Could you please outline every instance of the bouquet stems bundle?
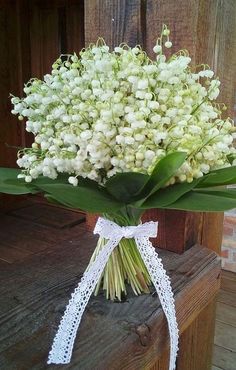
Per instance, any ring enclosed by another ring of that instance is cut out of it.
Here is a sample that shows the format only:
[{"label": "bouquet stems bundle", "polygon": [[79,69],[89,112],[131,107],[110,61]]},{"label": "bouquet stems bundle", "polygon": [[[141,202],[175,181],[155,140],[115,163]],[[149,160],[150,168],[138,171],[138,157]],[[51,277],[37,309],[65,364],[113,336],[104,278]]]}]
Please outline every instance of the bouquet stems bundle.
[{"label": "bouquet stems bundle", "polygon": [[[121,301],[123,296],[127,295],[126,284],[127,282],[132,288],[133,292],[137,295],[144,293],[148,293],[151,282],[149,274],[143,261],[137,249],[136,242],[132,239],[122,239],[117,247],[113,252],[104,270],[95,290],[95,295],[98,294],[101,287],[106,293],[106,298],[113,300],[117,299]],[[99,238],[97,246],[90,260],[90,264],[94,261],[99,252],[107,242],[104,238]]]}]

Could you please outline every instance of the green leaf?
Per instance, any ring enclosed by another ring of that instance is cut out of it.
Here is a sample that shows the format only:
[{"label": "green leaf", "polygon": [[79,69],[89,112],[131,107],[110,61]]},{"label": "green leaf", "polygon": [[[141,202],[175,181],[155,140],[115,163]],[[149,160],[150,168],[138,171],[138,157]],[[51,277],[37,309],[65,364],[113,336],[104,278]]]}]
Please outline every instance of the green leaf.
[{"label": "green leaf", "polygon": [[115,175],[108,180],[107,181],[105,185],[109,193],[117,199],[123,202],[128,203],[134,199],[135,195],[142,189],[147,182],[150,176],[139,173],[126,172],[128,173],[119,173]]},{"label": "green leaf", "polygon": [[[69,185],[68,180],[69,175],[67,174],[59,174],[57,178],[56,179],[52,179],[44,176],[40,176],[36,179],[32,180],[32,185],[39,186],[45,184],[58,184],[63,185],[61,184],[68,185]],[[90,179],[81,177],[78,177],[79,186],[87,187],[92,188],[98,188],[98,183]]]},{"label": "green leaf", "polygon": [[213,171],[201,178],[201,179],[197,186],[198,188],[202,188],[216,186],[225,185],[236,184],[236,166],[232,166],[230,167],[224,168],[217,170]]},{"label": "green leaf", "polygon": [[50,198],[68,207],[73,208],[79,208],[86,211],[103,213],[104,212],[112,212],[116,211],[124,206],[124,204],[117,201],[113,198],[104,190],[99,188],[95,189],[80,186],[74,187],[68,184],[40,184],[39,189],[48,194],[49,194]]},{"label": "green leaf", "polygon": [[23,179],[19,179],[18,180],[17,175],[21,173],[21,170],[12,168],[0,168],[0,193],[19,195],[31,193],[36,193],[38,189],[35,189],[31,183],[26,183]]},{"label": "green leaf", "polygon": [[173,203],[182,196],[193,189],[198,184],[199,180],[198,178],[190,183],[181,183],[172,185],[165,188],[160,189],[152,195],[146,199],[146,201],[139,207],[143,209],[148,209],[162,207]]},{"label": "green leaf", "polygon": [[217,194],[208,192],[207,193],[200,191],[192,190],[180,198],[175,202],[162,208],[170,209],[174,209],[190,211],[197,211],[212,212],[225,211],[231,209],[236,208],[236,198],[235,194],[231,197],[227,196],[222,192],[218,191]]},{"label": "green leaf", "polygon": [[61,207],[61,203],[57,201],[53,198],[52,197],[50,194],[44,194],[44,196],[48,202],[53,204],[56,205],[60,205]]},{"label": "green leaf", "polygon": [[212,188],[210,189],[208,188],[204,189],[197,189],[196,191],[197,193],[213,195],[220,196],[233,199],[236,199],[236,189],[228,189],[220,188],[222,189]]},{"label": "green leaf", "polygon": [[187,154],[184,152],[175,152],[170,154],[169,154],[159,161],[155,167],[148,181],[144,186],[143,190],[141,191],[140,198],[143,198],[149,196],[165,185],[171,178],[176,172],[185,160]]}]

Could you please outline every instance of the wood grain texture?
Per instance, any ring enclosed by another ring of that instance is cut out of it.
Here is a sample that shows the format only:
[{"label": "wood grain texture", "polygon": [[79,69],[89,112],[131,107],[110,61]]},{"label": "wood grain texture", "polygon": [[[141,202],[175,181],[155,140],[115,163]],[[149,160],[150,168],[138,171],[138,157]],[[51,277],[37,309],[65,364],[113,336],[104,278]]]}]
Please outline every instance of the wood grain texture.
[{"label": "wood grain texture", "polygon": [[146,3],[146,39],[145,37],[146,42],[145,46],[148,53],[151,57],[154,57],[153,47],[156,43],[157,37],[159,37],[161,30],[163,24],[167,24],[171,31],[171,39],[173,43],[173,47],[171,53],[183,49],[188,49],[194,61],[197,51],[196,49],[197,35],[196,31],[198,18],[198,11],[199,1],[191,0],[182,0],[177,2],[174,0],[164,1],[166,0],[147,0]]},{"label": "wood grain texture", "polygon": [[39,204],[35,203],[25,207],[11,211],[8,214],[15,217],[19,217],[22,219],[29,220],[32,222],[39,224],[53,227],[62,229],[66,228],[71,227],[84,221],[85,221],[85,216],[83,213],[75,212],[66,209],[53,207],[47,204]]},{"label": "wood grain texture", "polygon": [[218,302],[221,302],[231,306],[236,310],[236,293],[234,293],[230,291],[226,291],[221,289],[218,296]]},{"label": "wood grain texture", "polygon": [[183,0],[179,2],[172,0],[167,1],[163,0],[147,0],[146,15],[146,23],[150,26],[146,28],[146,50],[150,56],[154,56],[152,49],[160,32],[163,23],[165,23],[170,27],[173,46],[172,51],[176,52],[181,49],[188,49],[193,64],[207,63],[212,68],[222,81],[221,94],[220,98],[227,104],[229,108],[228,112],[233,116],[233,110],[236,88],[235,84],[234,73],[236,66],[236,29],[235,25],[236,13],[236,4],[234,0],[223,1],[221,0],[211,0],[207,1],[201,0]]},{"label": "wood grain texture", "polygon": [[223,278],[221,284],[221,289],[225,291],[227,291],[234,294],[236,293],[236,274],[232,272],[227,271],[223,271],[222,276],[223,274]]},{"label": "wood grain texture", "polygon": [[213,213],[204,213],[203,216],[203,224],[202,231],[201,244],[212,250],[213,250],[219,254],[220,254],[222,241],[223,225],[223,221],[224,215],[225,214],[221,213],[211,212]]},{"label": "wood grain texture", "polygon": [[219,367],[220,369],[225,370],[235,370],[236,358],[236,353],[219,346],[215,345],[214,344],[213,353],[213,364]]},{"label": "wood grain texture", "polygon": [[60,54],[58,20],[58,13],[57,8],[54,1],[49,2],[34,0],[30,2],[30,20],[29,18],[30,26],[30,37],[31,43],[30,47],[31,53],[31,74],[35,77],[42,78],[45,73],[50,73],[52,64],[58,57]]},{"label": "wood grain texture", "polygon": [[[96,243],[96,238],[90,233],[86,232],[85,225],[81,224],[63,229],[37,224],[36,220],[26,220],[9,215],[1,218],[0,238],[9,246],[18,239],[17,249],[22,244],[22,249],[30,252],[23,260],[19,260],[11,264],[1,263],[0,278],[2,283],[0,289],[0,367],[5,370],[24,369],[47,369],[46,357],[58,324],[70,295],[86,266]],[[141,370],[151,368],[164,370],[167,362],[168,335],[166,322],[158,298],[154,295],[130,296],[124,303],[114,303],[105,301],[102,293],[97,297],[93,297],[90,301],[83,319],[75,347],[71,364],[64,368],[89,370],[120,369],[134,369]],[[220,264],[216,254],[206,249],[195,246],[180,256],[163,250],[159,251],[165,267],[170,275],[176,299],[177,315],[181,333],[186,330],[215,295],[219,287]],[[25,248],[24,236],[31,240],[32,246],[46,243],[44,249]],[[11,228],[11,233],[6,232]]]},{"label": "wood grain texture", "polygon": [[67,48],[67,52],[72,54],[75,52],[78,54],[84,46],[85,43],[84,38],[84,1],[78,0],[67,0],[66,5],[66,28]]},{"label": "wood grain texture", "polygon": [[222,370],[224,369],[214,366],[212,366],[211,370]]},{"label": "wood grain texture", "polygon": [[145,29],[142,20],[143,13],[146,9],[142,7],[143,0],[87,0],[85,3],[85,44],[93,43],[97,41],[98,37],[104,38],[107,44],[112,47],[116,46],[123,42],[133,46],[137,44],[143,44],[145,35],[144,33]]},{"label": "wood grain texture", "polygon": [[235,307],[232,306],[225,303],[218,302],[217,305],[217,321],[219,321],[223,323],[228,324],[236,328],[236,311]]},{"label": "wood grain texture", "polygon": [[236,353],[236,327],[229,325],[219,321],[216,321],[215,332],[215,338],[214,343],[218,346],[220,346],[228,350],[232,351]]},{"label": "wood grain texture", "polygon": [[[25,141],[23,133],[24,129],[24,123],[20,122],[16,117],[11,114],[11,102],[9,97],[10,93],[17,95],[21,95],[23,84],[23,78],[28,76],[25,68],[28,64],[27,52],[29,47],[27,35],[27,26],[21,33],[21,24],[19,8],[19,1],[15,0],[10,2],[0,1],[0,42],[2,51],[1,55],[0,72],[0,102],[1,100],[0,108],[0,166],[7,166],[11,167],[15,165],[16,157],[16,149],[9,146],[20,146],[24,145]],[[22,11],[26,5],[26,1],[22,0]]]},{"label": "wood grain texture", "polygon": [[200,370],[211,370],[212,358],[213,345],[215,322],[215,311],[216,303],[215,299],[203,310],[202,310],[198,317],[182,335],[180,340],[180,344],[179,355],[177,363],[177,369],[184,370]]},{"label": "wood grain texture", "polygon": [[176,210],[170,210],[152,209],[145,212],[142,218],[142,222],[151,221],[158,221],[158,233],[157,238],[153,238],[151,239],[154,245],[154,246],[171,251],[177,253],[182,253],[191,247],[195,244],[201,241],[202,213],[180,211]]}]

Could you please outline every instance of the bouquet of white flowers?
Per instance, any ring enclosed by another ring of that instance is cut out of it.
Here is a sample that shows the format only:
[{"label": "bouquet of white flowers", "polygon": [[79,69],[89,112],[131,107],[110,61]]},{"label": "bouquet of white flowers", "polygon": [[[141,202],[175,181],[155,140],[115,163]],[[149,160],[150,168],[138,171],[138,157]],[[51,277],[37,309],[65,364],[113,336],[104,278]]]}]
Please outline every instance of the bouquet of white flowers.
[{"label": "bouquet of white flowers", "polygon": [[[214,102],[218,95],[220,83],[207,65],[190,66],[191,60],[186,50],[182,50],[167,59],[163,50],[172,46],[169,30],[164,24],[161,35],[153,49],[156,54],[156,60],[151,60],[139,45],[133,48],[123,43],[112,52],[102,39],[81,51],[79,55],[63,55],[53,64],[51,74],[45,75],[43,80],[32,79],[24,86],[25,98],[12,97],[13,112],[21,120],[26,119],[26,130],[33,133],[34,141],[31,148],[24,148],[19,151],[17,163],[22,170],[1,168],[0,192],[17,194],[43,192],[50,201],[58,202],[66,206],[102,214],[114,226],[111,221],[122,227],[139,226],[142,212],[151,208],[159,208],[201,211],[222,211],[236,207],[236,191],[219,187],[236,183],[236,169],[234,161],[236,153],[233,143],[235,128],[231,119],[221,117],[226,105]],[[118,238],[118,247],[112,251],[96,285],[95,294],[101,285],[106,291],[107,298],[120,300],[126,292],[126,283],[130,284],[135,294],[148,292],[152,280],[147,266],[151,258],[144,263],[137,246],[137,240],[131,237],[128,230],[129,239]],[[103,251],[107,242],[106,232],[99,240],[90,263],[91,267]]]},{"label": "bouquet of white flowers", "polygon": [[[53,65],[51,74],[44,76],[44,80],[32,79],[24,86],[25,98],[12,97],[13,112],[21,120],[27,117],[26,130],[33,133],[35,138],[31,148],[19,150],[17,164],[23,169],[17,176],[23,180],[11,184],[3,179],[16,175],[17,171],[2,170],[2,182],[6,184],[2,191],[11,192],[43,191],[48,199],[53,199],[67,206],[104,214],[106,218],[113,220],[120,225],[137,225],[144,210],[150,208],[165,208],[214,211],[235,207],[235,194],[233,190],[212,189],[213,186],[223,185],[235,182],[236,170],[231,165],[236,151],[232,144],[235,134],[232,119],[222,119],[222,112],[225,108],[224,104],[213,103],[219,92],[220,80],[212,78],[214,74],[206,64],[190,68],[191,59],[186,51],[181,51],[167,59],[162,50],[172,46],[169,36],[169,30],[164,24],[161,35],[153,49],[156,54],[156,61],[151,61],[139,45],[132,49],[124,43],[110,52],[103,39],[83,50],[78,55],[61,56]],[[121,300],[122,292],[126,294],[125,281],[129,282],[136,294],[149,291],[150,277],[137,251],[133,240],[122,240],[107,265],[101,279],[108,298]],[[103,246],[104,240],[100,239],[93,258]]]}]

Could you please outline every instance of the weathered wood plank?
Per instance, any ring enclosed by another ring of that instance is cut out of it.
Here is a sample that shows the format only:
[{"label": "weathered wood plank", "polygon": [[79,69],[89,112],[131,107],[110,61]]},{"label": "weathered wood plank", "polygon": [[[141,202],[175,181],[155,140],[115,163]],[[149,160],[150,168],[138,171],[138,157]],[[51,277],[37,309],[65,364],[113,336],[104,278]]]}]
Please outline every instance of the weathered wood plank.
[{"label": "weathered wood plank", "polygon": [[236,274],[231,272],[228,272],[228,275],[224,274],[224,278],[222,280],[221,285],[221,289],[222,289],[229,292],[236,293],[236,281],[234,275]]},{"label": "weathered wood plank", "polygon": [[99,36],[100,37],[104,38],[107,44],[112,47],[116,46],[123,42],[127,43],[131,46],[135,46],[137,44],[143,44],[144,40],[144,34],[142,18],[142,0],[131,0],[127,1],[123,0],[87,0],[85,3],[85,45],[96,42]]},{"label": "weathered wood plank", "polygon": [[10,263],[16,262],[16,261],[25,259],[25,257],[27,257],[31,254],[30,251],[28,251],[22,248],[18,248],[7,245],[2,242],[1,241],[0,248],[0,260]]},{"label": "weathered wood plank", "polygon": [[150,56],[154,57],[153,48],[160,34],[163,23],[167,24],[171,31],[171,39],[173,43],[172,51],[176,52],[181,49],[188,49],[194,61],[196,53],[196,44],[197,36],[196,32],[198,16],[198,1],[192,0],[182,0],[181,2],[177,2],[174,0],[169,0],[168,2],[164,0],[154,1],[156,0],[147,0],[146,17],[146,21],[147,25],[146,30],[146,50]]},{"label": "weathered wood plank", "polygon": [[11,167],[15,166],[17,149],[13,146],[20,146],[24,145],[25,141],[24,124],[11,114],[11,102],[9,96],[10,93],[17,95],[21,95],[24,80],[29,75],[27,70],[29,63],[29,59],[27,53],[29,53],[28,32],[27,24],[24,25],[24,29],[21,29],[21,17],[23,12],[25,17],[27,13],[27,4],[25,0],[21,0],[21,9],[19,9],[19,0],[13,0],[9,2],[3,1],[0,2],[0,42],[2,50],[1,54],[0,73],[0,99],[1,103],[0,108],[0,166],[7,166]]},{"label": "weathered wood plank", "polygon": [[222,277],[224,280],[227,279],[233,280],[235,283],[236,285],[236,275],[235,273],[230,271],[222,270]]},{"label": "weathered wood plank", "polygon": [[213,353],[213,364],[221,369],[226,370],[235,370],[236,358],[236,353],[219,346],[215,345],[214,344]]},{"label": "weathered wood plank", "polygon": [[236,293],[234,293],[230,291],[226,291],[221,289],[218,295],[218,299],[217,297],[218,302],[221,302],[234,307],[236,308]]},{"label": "weathered wood plank", "polygon": [[79,53],[84,46],[84,1],[78,0],[71,0],[66,2],[66,25],[67,31],[66,35],[67,41],[67,53],[73,54],[74,52]]},{"label": "weathered wood plank", "polygon": [[[1,310],[0,323],[0,367],[9,370],[22,368],[46,369],[46,356],[59,321],[71,291],[76,284],[88,261],[96,242],[96,238],[85,231],[83,224],[74,226],[70,229],[71,237],[61,235],[62,230],[57,229],[53,237],[57,247],[41,252],[29,257],[22,263],[5,266],[1,271],[0,306]],[[108,302],[101,295],[92,298],[84,316],[76,344],[72,362],[67,368],[88,370],[95,369],[142,369],[154,366],[153,362],[163,351],[168,342],[167,328],[157,296],[145,295],[138,297],[131,296],[127,301],[121,304]],[[173,288],[176,296],[177,313],[181,331],[185,330],[188,326],[208,303],[210,297],[215,295],[219,285],[219,262],[215,254],[205,249],[195,246],[181,256],[165,251],[160,251],[164,264],[171,276]],[[37,230],[46,230],[42,226],[14,218],[18,224],[14,231],[21,235],[23,224],[25,233],[34,239]],[[52,239],[47,235],[46,240],[53,245]],[[12,219],[8,215],[6,223],[12,223]],[[93,347],[93,356],[89,356],[91,349]],[[123,362],[124,355],[126,359],[125,366]],[[66,228],[62,233],[68,233]]]},{"label": "weathered wood plank", "polygon": [[168,370],[169,368],[169,349],[165,349],[167,350],[164,350],[160,359],[151,367],[144,370]]},{"label": "weathered wood plank", "polygon": [[214,343],[218,346],[224,347],[224,348],[234,352],[236,352],[236,327],[226,324],[222,322],[216,321],[215,332],[215,339]]},{"label": "weathered wood plank", "polygon": [[30,220],[38,224],[51,226],[57,228],[63,228],[70,227],[81,222],[85,221],[85,215],[82,213],[70,211],[66,209],[53,207],[47,204],[39,204],[35,203],[23,208],[18,209],[13,211],[9,213],[9,215],[22,218],[20,219]]},{"label": "weathered wood plank", "polygon": [[202,233],[201,244],[212,250],[213,250],[220,254],[221,246],[222,242],[223,222],[224,213],[217,213],[213,212],[211,213],[204,213],[203,216],[203,222]]},{"label": "weathered wood plank", "polygon": [[218,302],[217,305],[217,309],[216,313],[217,321],[219,321],[223,323],[228,324],[235,327],[236,329],[236,311],[235,307],[232,306],[224,303]]},{"label": "weathered wood plank", "polygon": [[211,370],[224,370],[224,369],[214,366],[212,366]]},{"label": "weathered wood plank", "polygon": [[215,322],[215,298],[206,308],[201,311],[197,318],[187,329],[182,335],[180,339],[180,345],[179,354],[177,362],[177,369],[182,370],[200,370],[198,369],[206,370],[210,370],[212,362],[212,354],[214,334]]}]

